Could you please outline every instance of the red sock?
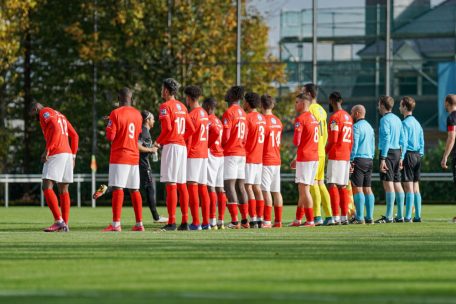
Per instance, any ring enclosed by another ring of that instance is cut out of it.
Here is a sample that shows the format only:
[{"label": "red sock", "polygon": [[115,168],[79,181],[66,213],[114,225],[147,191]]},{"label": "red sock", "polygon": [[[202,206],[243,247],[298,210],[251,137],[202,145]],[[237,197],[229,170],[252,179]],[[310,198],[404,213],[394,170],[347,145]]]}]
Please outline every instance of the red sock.
[{"label": "red sock", "polygon": [[188,214],[189,198],[189,194],[187,189],[187,185],[184,183],[180,184],[177,184],[177,187],[179,195],[179,201],[182,217],[181,223],[188,223]]},{"label": "red sock", "polygon": [[202,221],[202,225],[207,225],[209,224],[210,206],[210,199],[207,187],[206,185],[200,185],[202,184],[198,185],[198,191],[201,198],[201,203]]},{"label": "red sock", "polygon": [[177,185],[175,184],[167,184],[166,187],[166,192],[167,196],[166,197],[166,201],[168,213],[168,224],[174,224],[176,223],[176,219],[177,197]]},{"label": "red sock", "polygon": [[350,198],[349,200],[349,194],[347,188],[339,188],[340,203],[341,213],[342,216],[347,216],[348,214]]},{"label": "red sock", "polygon": [[313,208],[304,208],[305,215],[306,217],[306,221],[308,222],[312,222],[314,221]]},{"label": "red sock", "polygon": [[71,202],[69,192],[64,192],[64,193],[59,195],[60,201],[61,211],[62,217],[65,223],[68,224],[70,211]]},{"label": "red sock", "polygon": [[199,214],[199,202],[198,185],[196,184],[188,184],[187,187],[188,187],[189,199],[189,205],[192,217],[192,224],[196,225],[200,225]]},{"label": "red sock", "polygon": [[[256,200],[254,199],[250,199],[248,200],[248,204],[249,214],[250,218],[256,217]],[[242,215],[242,212],[241,213]]]},{"label": "red sock", "polygon": [[340,201],[339,192],[337,186],[333,186],[328,189],[329,195],[330,193],[331,207],[333,216],[339,216],[340,214],[340,210],[339,212],[340,206]]},{"label": "red sock", "polygon": [[234,222],[238,222],[238,212],[237,203],[227,203],[227,209],[228,209],[231,216],[231,221]]},{"label": "red sock", "polygon": [[264,214],[264,209],[265,207],[264,200],[257,200],[256,203],[256,213],[258,218],[263,218]]},{"label": "red sock", "polygon": [[142,199],[141,195],[139,191],[131,191],[130,194],[134,211],[136,223],[141,222],[142,222]]},{"label": "red sock", "polygon": [[226,205],[226,196],[224,192],[219,192],[218,194],[217,192],[218,204],[218,220],[224,220],[225,211]]},{"label": "red sock", "polygon": [[113,222],[120,222],[124,197],[124,193],[123,189],[117,189],[112,191],[112,208],[113,218]]},{"label": "red sock", "polygon": [[296,212],[296,220],[301,221],[303,219],[304,213],[305,213],[304,208],[300,207],[297,207]]},{"label": "red sock", "polygon": [[62,219],[59,207],[59,203],[56,195],[53,189],[45,189],[43,192],[46,202],[52,213],[55,221],[60,220]]},{"label": "red sock", "polygon": [[217,193],[215,192],[209,192],[210,202],[210,211],[209,218],[212,219],[216,218],[217,202]]},{"label": "red sock", "polygon": [[249,205],[247,204],[238,204],[239,209],[241,214],[241,219],[243,220],[247,220],[248,214]]},{"label": "red sock", "polygon": [[269,221],[267,222],[271,221],[272,213],[272,206],[270,206],[266,205],[264,208],[264,221]]},{"label": "red sock", "polygon": [[281,206],[274,206],[275,222],[278,223],[282,222],[282,213],[283,207]]}]

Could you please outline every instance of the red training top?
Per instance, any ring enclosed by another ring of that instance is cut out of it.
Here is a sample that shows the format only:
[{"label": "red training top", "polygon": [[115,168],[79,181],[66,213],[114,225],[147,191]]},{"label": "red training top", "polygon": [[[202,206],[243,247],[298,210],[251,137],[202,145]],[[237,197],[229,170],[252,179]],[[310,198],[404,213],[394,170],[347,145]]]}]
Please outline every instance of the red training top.
[{"label": "red training top", "polygon": [[224,156],[245,156],[246,154],[245,149],[246,131],[246,114],[242,108],[237,104],[232,104],[226,111],[223,115],[222,119],[223,127],[224,127],[222,139],[222,146],[224,150]]},{"label": "red training top", "polygon": [[201,107],[192,109],[189,115],[191,121],[195,128],[195,132],[188,138],[187,143],[188,154],[188,158],[208,158],[208,125],[209,121],[207,112]]},{"label": "red training top", "polygon": [[265,138],[266,126],[266,121],[262,114],[255,112],[251,112],[247,114],[247,138],[245,146],[246,156],[246,163],[262,164],[263,156],[263,150]]},{"label": "red training top", "polygon": [[219,157],[223,157],[223,149],[221,145],[222,144],[223,126],[220,120],[214,114],[210,114],[212,115],[209,115],[209,122],[208,126],[209,132],[209,140],[208,145],[210,153],[214,156]]},{"label": "red training top", "polygon": [[328,126],[328,139],[326,147],[326,154],[328,155],[328,159],[333,160],[340,160],[349,161],[353,143],[353,121],[351,117],[348,113],[343,110],[339,110],[333,114],[330,118]]},{"label": "red training top", "polygon": [[186,107],[179,101],[174,99],[172,99],[165,102],[160,106],[159,111],[159,119],[161,123],[161,132],[159,136],[156,141],[162,145],[172,144],[176,144],[186,146],[185,139],[189,137],[196,130],[188,116]]},{"label": "red training top", "polygon": [[264,146],[263,155],[263,166],[276,166],[281,165],[280,145],[283,127],[282,123],[278,117],[272,114],[263,115],[266,121],[266,126]]},{"label": "red training top", "polygon": [[309,111],[303,113],[295,119],[295,128],[293,141],[294,145],[298,147],[296,161],[301,162],[318,161],[319,159],[318,153],[319,131],[319,123],[313,115]]}]

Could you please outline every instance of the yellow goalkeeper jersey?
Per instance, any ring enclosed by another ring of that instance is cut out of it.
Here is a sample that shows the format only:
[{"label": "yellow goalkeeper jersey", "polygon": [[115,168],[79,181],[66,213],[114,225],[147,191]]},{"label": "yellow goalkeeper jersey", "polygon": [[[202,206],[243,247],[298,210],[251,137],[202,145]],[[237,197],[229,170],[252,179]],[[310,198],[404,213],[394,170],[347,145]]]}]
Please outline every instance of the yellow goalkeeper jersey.
[{"label": "yellow goalkeeper jersey", "polygon": [[318,146],[318,151],[319,157],[324,157],[325,155],[325,148],[327,141],[328,137],[327,122],[327,114],[323,107],[320,104],[314,103],[312,104],[311,104],[309,109],[310,111],[319,123],[320,125],[320,134]]}]

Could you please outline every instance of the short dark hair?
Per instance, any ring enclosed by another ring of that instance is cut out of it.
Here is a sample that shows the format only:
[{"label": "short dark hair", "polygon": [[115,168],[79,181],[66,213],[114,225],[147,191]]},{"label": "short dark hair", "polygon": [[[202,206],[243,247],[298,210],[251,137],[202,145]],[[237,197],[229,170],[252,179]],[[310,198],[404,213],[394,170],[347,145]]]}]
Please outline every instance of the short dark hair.
[{"label": "short dark hair", "polygon": [[180,87],[180,85],[175,79],[171,78],[168,78],[163,81],[163,87],[166,88],[171,95],[176,95]]},{"label": "short dark hair", "polygon": [[265,94],[261,96],[261,105],[263,109],[268,110],[266,109],[271,109],[274,105],[275,104],[275,100],[270,96],[271,95]]},{"label": "short dark hair", "polygon": [[202,104],[203,109],[207,111],[208,113],[214,111],[217,105],[217,103],[216,99],[212,97],[205,98]]},{"label": "short dark hair", "polygon": [[446,102],[450,105],[452,105],[450,106],[456,105],[456,94],[448,94],[445,98],[445,102]]},{"label": "short dark hair", "polygon": [[247,92],[244,97],[245,101],[249,104],[250,108],[254,109],[259,107],[260,105],[260,97],[257,93],[251,92]]},{"label": "short dark hair", "polygon": [[394,105],[394,100],[391,96],[387,96],[383,95],[385,96],[380,96],[378,99],[379,104],[383,105],[387,111],[391,111],[393,109]]},{"label": "short dark hair", "polygon": [[303,86],[303,87],[304,88],[306,93],[310,94],[313,99],[316,98],[316,97],[318,93],[318,89],[317,85],[316,85],[312,83],[308,83]]},{"label": "short dark hair", "polygon": [[407,109],[407,111],[411,112],[415,109],[416,103],[416,102],[413,98],[409,96],[406,96],[402,98],[401,102],[403,106]]},{"label": "short dark hair", "polygon": [[231,102],[235,102],[240,100],[243,98],[245,90],[244,89],[242,86],[232,86],[227,92],[225,96],[225,100],[230,103]]},{"label": "short dark hair", "polygon": [[337,103],[342,103],[343,101],[343,99],[340,93],[340,92],[335,91],[333,92],[329,95],[329,100],[332,101],[336,102]]},{"label": "short dark hair", "polygon": [[127,98],[131,98],[133,93],[128,87],[123,87],[120,91],[119,89],[118,97],[119,95],[119,100],[122,104],[123,103],[127,102]]},{"label": "short dark hair", "polygon": [[147,111],[148,110],[144,110],[142,111],[141,112],[141,117],[142,115],[143,123],[144,123],[149,116],[152,115],[151,112]]},{"label": "short dark hair", "polygon": [[195,101],[196,100],[202,95],[202,91],[201,90],[198,86],[191,85],[184,88],[184,94],[189,97],[193,100]]},{"label": "short dark hair", "polygon": [[306,93],[300,93],[295,97],[298,99],[309,101],[311,102],[312,100],[312,96],[310,94]]}]

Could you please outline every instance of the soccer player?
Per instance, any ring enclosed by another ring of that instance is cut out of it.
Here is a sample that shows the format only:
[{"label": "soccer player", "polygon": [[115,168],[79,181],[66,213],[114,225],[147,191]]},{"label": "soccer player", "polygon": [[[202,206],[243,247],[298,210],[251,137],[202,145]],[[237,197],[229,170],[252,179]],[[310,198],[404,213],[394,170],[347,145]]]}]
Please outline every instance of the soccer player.
[{"label": "soccer player", "polygon": [[155,187],[150,164],[149,157],[151,153],[158,153],[158,147],[154,145],[150,134],[150,129],[152,129],[155,123],[154,115],[146,110],[142,110],[141,115],[143,120],[141,132],[139,136],[138,148],[140,153],[139,167],[140,175],[140,184],[145,193],[148,204],[155,223],[167,223],[168,218],[160,216],[157,210],[155,194]]},{"label": "soccer player", "polygon": [[[69,184],[73,182],[73,172],[77,150],[78,150],[79,138],[74,128],[65,116],[59,112],[49,107],[44,107],[41,103],[33,102],[31,106],[30,114],[38,117],[40,124],[46,143],[45,150],[41,157],[43,163],[42,180],[42,188],[45,200],[53,215],[54,219],[54,224],[49,227],[44,229],[45,232],[53,232],[60,231],[69,232],[68,226],[71,201],[70,203]],[[59,193],[60,203],[60,210],[59,207],[59,201],[53,189],[54,184],[57,184]],[[68,140],[71,139],[71,144]]]},{"label": "soccer player", "polygon": [[[280,147],[283,127],[279,118],[272,113],[275,103],[274,99],[269,95],[261,95],[261,106],[264,117],[266,121],[266,126],[263,151],[263,164],[261,186],[265,203],[264,212],[264,220],[262,228],[269,228],[274,227],[278,228],[282,227],[282,217],[283,201],[280,189],[280,168],[281,164]],[[275,217],[274,224],[271,223],[271,216],[273,203],[274,201],[274,211]]]},{"label": "soccer player", "polygon": [[298,116],[295,121],[295,127],[293,140],[293,144],[298,148],[295,159],[291,162],[291,168],[296,168],[296,176],[295,181],[298,185],[299,197],[296,213],[296,218],[289,226],[300,226],[304,213],[306,217],[306,221],[302,226],[315,226],[314,222],[313,203],[312,197],[310,193],[310,186],[315,183],[315,177],[317,173],[319,160],[318,151],[319,133],[320,135],[319,123],[309,110],[313,98],[307,94],[302,93],[296,96],[295,107]]},{"label": "soccer player", "polygon": [[[188,159],[187,160],[187,184],[189,195],[189,204],[192,216],[192,223],[189,227],[190,230],[211,230],[209,223],[210,201],[207,185],[208,148],[208,123],[209,121],[207,112],[200,106],[199,99],[202,94],[201,89],[196,86],[187,86],[184,90],[187,105],[190,109],[189,117],[196,130],[187,140]],[[199,216],[199,207],[200,197],[201,199],[202,225],[200,225]]]},{"label": "soccer player", "polygon": [[[353,191],[353,195],[356,212],[356,216],[354,224],[373,224],[373,218],[375,198],[371,186],[371,180],[373,168],[373,159],[375,155],[375,134],[371,125],[365,120],[366,110],[363,105],[355,105],[351,110],[351,117],[355,123],[353,127],[353,145],[350,158],[351,164],[351,180]],[[364,216],[364,209],[366,212],[366,216]]]},{"label": "soccer player", "polygon": [[[212,229],[224,229],[224,215],[226,207],[226,197],[224,189],[223,170],[223,150],[222,145],[223,126],[221,122],[214,113],[216,106],[216,100],[213,98],[208,98],[203,101],[203,107],[209,115],[209,119],[208,128],[209,132],[208,139],[208,145],[209,149],[208,154],[208,159],[207,182],[209,193],[211,206],[210,211],[210,224]],[[216,209],[218,205],[218,221],[216,218]]]},{"label": "soccer player", "polygon": [[402,212],[397,214],[397,222],[412,222],[412,208],[415,207],[415,217],[413,218],[413,222],[421,222],[421,197],[419,184],[421,168],[421,160],[424,155],[424,133],[420,124],[413,115],[413,110],[415,109],[416,103],[412,97],[406,96],[401,99],[399,110],[404,117],[402,123],[402,131],[400,141],[402,153],[402,162],[401,167],[403,167],[401,176],[405,192],[405,218],[402,218]]},{"label": "soccer player", "polygon": [[[318,104],[316,99],[318,91],[317,86],[312,83],[308,83],[302,88],[302,92],[306,94],[310,94],[312,98],[312,103],[310,106],[309,110],[319,123],[320,134],[318,148],[319,146],[319,165],[316,177],[316,183],[310,187],[310,189],[314,204],[315,220],[315,225],[334,225],[334,221],[332,215],[330,196],[328,191],[324,182],[325,166],[326,157],[325,148],[328,139],[327,120],[327,114],[324,108],[319,104]],[[321,215],[321,207],[323,207],[326,217],[323,223]]]},{"label": "soccer player", "polygon": [[248,197],[248,201],[250,220],[250,228],[261,228],[264,209],[264,201],[261,189],[261,182],[263,149],[265,137],[266,122],[262,114],[260,114],[257,110],[260,106],[260,95],[250,92],[245,94],[243,107],[247,115],[247,135],[245,148],[246,154],[246,161],[245,186]]},{"label": "soccer player", "polygon": [[[452,158],[452,162],[451,167],[452,165],[453,180],[456,185],[456,150],[455,146],[456,130],[456,94],[448,94],[445,99],[445,108],[449,115],[447,119],[447,131],[448,133],[446,142],[445,149],[441,162],[441,167],[446,170],[448,167],[447,163],[448,161],[448,157],[451,156]],[[456,215],[453,219],[453,222],[456,222]]]},{"label": "soccer player", "polygon": [[348,225],[348,215],[350,199],[347,187],[349,182],[350,162],[350,158],[353,142],[353,121],[350,115],[342,109],[343,98],[339,92],[332,92],[329,96],[330,107],[335,111],[331,116],[329,120],[328,133],[328,141],[326,147],[326,152],[328,155],[328,166],[327,170],[328,178],[328,185],[331,201],[332,212],[334,216],[336,224]]},{"label": "soccer player", "polygon": [[112,209],[113,219],[111,224],[102,231],[107,232],[121,232],[121,215],[125,188],[129,189],[133,207],[135,214],[136,224],[132,230],[135,231],[144,231],[144,227],[142,223],[142,199],[139,191],[140,185],[138,140],[142,127],[142,117],[139,111],[132,106],[132,91],[127,88],[123,88],[119,93],[118,97],[119,101],[119,107],[111,112],[109,116],[109,120],[106,129],[106,138],[111,144],[111,148],[109,166],[109,171],[108,186],[112,187]]},{"label": "soccer player", "polygon": [[239,104],[243,98],[244,92],[244,88],[240,86],[233,86],[227,92],[225,98],[229,106],[223,115],[222,120],[223,127],[222,144],[224,152],[224,187],[228,199],[227,206],[231,216],[231,222],[227,227],[233,229],[240,229],[241,225],[238,220],[238,214],[237,207],[239,197],[239,207],[241,214],[243,228],[250,227],[247,219],[248,211],[247,196],[244,183],[245,179],[245,173],[246,155],[245,151],[246,129],[246,114]]},{"label": "soccer player", "polygon": [[185,141],[195,130],[194,126],[189,118],[186,107],[179,101],[174,98],[177,93],[180,85],[177,81],[171,78],[167,78],[163,82],[161,95],[165,102],[160,105],[159,112],[159,119],[161,123],[161,132],[156,141],[163,147],[161,156],[160,181],[166,183],[166,201],[168,213],[168,224],[161,228],[162,231],[172,231],[176,230],[176,211],[179,191],[179,201],[182,214],[182,220],[178,230],[188,230],[188,212],[189,194],[186,186],[187,170],[187,150]]},{"label": "soccer player", "polygon": [[398,216],[401,217],[404,203],[404,193],[401,184],[400,168],[401,162],[401,151],[400,140],[402,129],[402,122],[392,111],[394,104],[394,99],[389,96],[380,96],[378,100],[378,107],[379,113],[383,116],[380,120],[379,135],[380,170],[380,178],[383,183],[383,186],[386,193],[386,214],[374,223],[393,223],[394,202],[396,200],[398,207]]}]

